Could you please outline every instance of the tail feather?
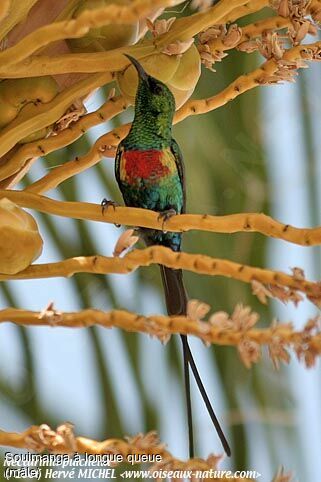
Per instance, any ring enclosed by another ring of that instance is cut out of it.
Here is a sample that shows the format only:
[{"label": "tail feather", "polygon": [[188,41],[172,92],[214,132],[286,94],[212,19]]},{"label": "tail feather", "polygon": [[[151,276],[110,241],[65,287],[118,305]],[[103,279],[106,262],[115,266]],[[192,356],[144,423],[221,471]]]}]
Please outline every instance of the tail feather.
[{"label": "tail feather", "polygon": [[183,279],[182,270],[169,268],[165,266],[160,265],[162,279],[165,295],[165,299],[166,303],[167,311],[169,315],[186,315],[187,305],[188,299],[186,291],[184,286]]},{"label": "tail feather", "polygon": [[[216,416],[201,379],[188,343],[187,336],[181,334],[182,346],[183,344],[184,368],[185,387],[189,436],[189,446],[190,458],[194,457],[194,450],[191,403],[190,390],[189,365],[190,366],[196,382],[208,412],[226,453],[229,457],[232,454],[228,443]],[[162,279],[165,295],[167,310],[169,315],[187,315],[187,303],[188,299],[183,280],[182,270],[170,268],[160,265]]]},{"label": "tail feather", "polygon": [[187,344],[187,352],[188,360],[192,370],[194,377],[202,396],[204,402],[213,424],[221,441],[223,447],[227,455],[231,457],[231,451],[230,447],[214,411],[204,386],[201,379],[196,365],[188,343]]},{"label": "tail feather", "polygon": [[188,354],[189,348],[187,338],[185,335],[181,335],[181,339],[183,347],[184,374],[185,395],[186,399],[186,404],[188,424],[189,448],[189,457],[194,459],[194,447],[193,426],[192,410],[191,399],[190,385],[189,362],[189,358]]},{"label": "tail feather", "polygon": [[[169,315],[182,315],[186,314],[187,300],[187,295],[184,287],[181,270],[176,270],[160,265],[161,273],[165,296],[167,311]],[[190,458],[194,458],[193,420],[192,415],[191,397],[190,388],[189,361],[189,350],[187,338],[185,335],[181,335],[181,339],[183,347],[184,377],[187,417],[188,421],[189,445],[189,454]]]}]

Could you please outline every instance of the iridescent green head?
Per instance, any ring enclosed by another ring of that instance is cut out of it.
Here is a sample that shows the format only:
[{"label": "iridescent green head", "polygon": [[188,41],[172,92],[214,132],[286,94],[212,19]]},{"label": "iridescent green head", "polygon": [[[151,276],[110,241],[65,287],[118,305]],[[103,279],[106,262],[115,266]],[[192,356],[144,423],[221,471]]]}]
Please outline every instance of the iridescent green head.
[{"label": "iridescent green head", "polygon": [[153,130],[155,134],[165,137],[171,136],[171,129],[173,118],[175,111],[175,100],[173,95],[169,88],[164,83],[148,74],[137,60],[129,55],[125,54],[137,70],[139,78],[138,88],[136,93],[135,104],[135,114],[134,123],[138,124],[143,128],[148,128],[148,130]]}]

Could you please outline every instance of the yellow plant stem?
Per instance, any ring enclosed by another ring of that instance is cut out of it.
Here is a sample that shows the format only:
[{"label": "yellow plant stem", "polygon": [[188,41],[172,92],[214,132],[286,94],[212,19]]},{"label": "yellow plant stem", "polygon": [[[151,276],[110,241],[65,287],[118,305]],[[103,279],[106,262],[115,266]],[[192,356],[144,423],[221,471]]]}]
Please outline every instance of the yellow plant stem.
[{"label": "yellow plant stem", "polygon": [[[289,18],[278,16],[274,16],[256,22],[248,25],[242,28],[242,36],[238,44],[238,45],[245,41],[252,39],[254,39],[259,36],[265,31],[271,30],[275,31],[277,29],[279,30],[285,28],[291,24],[291,22]],[[235,45],[229,46],[224,43],[224,38],[216,38],[207,42],[211,52],[223,52],[235,48]]]},{"label": "yellow plant stem", "polygon": [[[127,46],[105,52],[101,52],[86,54],[77,53],[60,55],[59,57],[52,56],[38,55],[28,58],[28,60],[16,63],[10,66],[0,67],[0,77],[7,78],[14,78],[61,74],[73,72],[74,73],[90,73],[111,71],[115,72],[124,69],[128,62],[122,54],[129,53],[138,59],[155,52],[155,45],[149,40],[145,40],[142,45]],[[228,50],[220,40],[216,40],[215,49]],[[249,6],[244,5],[244,16],[249,14]],[[253,12],[260,7],[255,4]],[[287,24],[290,23],[288,19],[283,19]],[[227,21],[234,20],[231,16]],[[186,21],[186,16],[181,20]],[[241,11],[239,16],[243,16]],[[267,23],[267,29],[270,23]]]},{"label": "yellow plant stem", "polygon": [[263,32],[271,30],[279,30],[288,27],[291,23],[290,19],[286,17],[278,16],[273,16],[257,21],[242,28],[242,35],[241,42],[249,39],[254,38],[262,34]]},{"label": "yellow plant stem", "polygon": [[[283,29],[291,25],[291,21],[290,17],[274,16],[263,19],[242,27],[242,37],[239,42],[239,44],[245,41],[255,38],[260,35],[265,31],[273,31]],[[248,9],[251,9],[250,13],[257,11],[261,4],[260,0],[255,0],[251,2],[251,8],[249,4],[239,9],[244,9],[243,15],[241,11],[235,12],[233,11],[231,15],[226,19],[226,23],[232,22],[249,13]],[[219,51],[225,51],[235,47],[235,46],[230,47],[225,45],[222,38],[218,38],[209,41],[208,44],[212,52]],[[308,7],[308,11],[312,13],[313,11],[321,9],[321,2],[317,1],[312,1]]]},{"label": "yellow plant stem", "polygon": [[[166,33],[157,38],[155,41],[156,46],[160,49],[169,44],[178,40],[181,41],[186,41],[193,37],[201,31],[206,29],[215,24],[219,24],[226,21],[225,20],[229,14],[233,15],[233,11],[240,7],[243,7],[252,3],[247,0],[222,0],[212,7],[204,11],[176,20],[171,29]],[[268,4],[268,0],[262,0],[257,3],[257,9],[262,8]]]},{"label": "yellow plant stem", "polygon": [[56,187],[63,182],[76,174],[80,173],[96,164],[104,157],[113,157],[119,143],[127,134],[131,124],[127,124],[121,126],[121,127],[113,130],[97,139],[96,141],[87,154],[78,158],[77,160],[72,160],[54,168],[47,174],[37,181],[28,186],[25,190],[33,193],[41,194]]},{"label": "yellow plant stem", "polygon": [[199,254],[192,254],[181,252],[176,253],[169,249],[161,246],[153,246],[144,249],[134,250],[122,258],[118,257],[108,257],[96,255],[87,257],[83,256],[71,258],[56,263],[35,264],[16,274],[12,275],[0,274],[0,280],[36,279],[58,277],[70,277],[78,273],[112,274],[128,274],[140,267],[146,267],[155,264],[160,264],[172,268],[182,269],[196,273],[217,276],[223,276],[248,283],[256,281],[266,285],[280,286],[304,293],[318,301],[321,296],[321,284],[303,279],[280,272],[248,266],[223,259],[215,258]]},{"label": "yellow plant stem", "polygon": [[99,162],[110,147],[104,143],[104,136],[103,136],[97,140],[86,155],[75,159],[53,169],[46,175],[38,181],[35,182],[26,188],[25,191],[40,194],[56,187],[65,180],[93,166]]},{"label": "yellow plant stem", "polygon": [[128,46],[103,52],[83,53],[74,53],[62,54],[58,56],[37,55],[29,57],[28,59],[9,66],[0,66],[0,78],[13,78],[30,77],[71,73],[83,73],[114,72],[123,70],[129,62],[123,54],[128,53],[138,59],[155,52],[155,47],[151,41],[145,41],[142,45]]},{"label": "yellow plant stem", "polygon": [[22,139],[38,130],[50,125],[57,121],[75,101],[83,97],[90,92],[112,80],[112,74],[107,72],[107,73],[96,74],[79,81],[57,95],[52,101],[45,104],[40,104],[36,106],[33,115],[26,119],[17,117],[14,121],[1,131],[0,136],[0,158]]},{"label": "yellow plant stem", "polygon": [[[0,21],[2,22],[4,18],[8,16],[8,14],[10,7],[11,0],[2,0],[1,4],[0,5]],[[2,29],[2,26],[0,26],[0,33]],[[0,39],[1,41],[1,36]]]},{"label": "yellow plant stem", "polygon": [[[204,471],[204,475],[203,482],[212,482],[214,477],[205,475],[207,471],[213,470],[217,469],[217,464],[221,457],[210,454],[207,460],[198,458],[183,461],[176,458],[165,449],[165,444],[161,443],[158,438],[156,432],[150,432],[145,435],[141,434],[123,439],[109,439],[102,441],[97,441],[86,437],[74,436],[71,424],[64,424],[58,427],[55,432],[55,430],[45,424],[38,426],[32,426],[21,433],[0,431],[0,445],[18,448],[22,448],[39,452],[45,451],[53,453],[68,454],[71,456],[76,452],[80,454],[94,454],[99,455],[110,454],[111,459],[114,463],[117,455],[121,456],[124,463],[128,462],[132,465],[141,463],[138,456],[149,455],[153,461],[152,456],[160,456],[161,460],[158,462],[152,462],[153,466],[148,469],[158,471],[165,468],[168,472],[181,471]],[[254,479],[236,477],[232,479],[239,482],[254,482]],[[222,475],[219,480],[230,480],[230,475]],[[136,458],[127,459],[127,457],[136,455]]]},{"label": "yellow plant stem", "polygon": [[79,0],[68,0],[67,4],[64,7],[60,12],[56,18],[55,21],[57,22],[70,19],[72,16],[75,10],[79,4]]},{"label": "yellow plant stem", "polygon": [[83,36],[88,32],[90,28],[103,26],[109,24],[131,24],[144,17],[153,9],[160,7],[174,6],[181,1],[173,0],[134,0],[128,5],[109,4],[102,8],[85,11],[75,19],[67,20],[50,24],[42,27],[29,34],[15,45],[0,53],[0,64],[2,69],[25,59],[41,48],[53,42],[69,38],[78,38]]},{"label": "yellow plant stem", "polygon": [[[0,13],[0,18],[1,22],[0,27],[0,41],[11,31],[14,26],[23,21],[33,6],[38,0],[1,0]],[[9,6],[9,11],[7,10]]]},{"label": "yellow plant stem", "polygon": [[165,225],[163,221],[159,219],[159,213],[150,210],[117,206],[106,209],[102,212],[101,206],[92,203],[59,201],[25,191],[5,190],[0,190],[0,199],[7,198],[21,207],[32,209],[45,213],[71,218],[80,219],[132,226],[137,226],[161,230],[165,226],[167,231],[186,232],[192,230],[196,230],[220,233],[255,232],[303,246],[313,246],[321,244],[321,227],[311,228],[297,228],[280,222],[262,213],[243,213],[220,216],[189,214],[176,215],[167,220]]},{"label": "yellow plant stem", "polygon": [[57,135],[23,145],[13,155],[5,164],[0,166],[0,180],[4,180],[21,169],[30,158],[35,158],[40,156],[44,156],[54,151],[69,145],[80,137],[90,128],[101,123],[109,120],[127,108],[128,102],[122,97],[115,97],[107,101],[96,111],[81,117],[78,121],[73,123],[67,128],[57,133]]},{"label": "yellow plant stem", "polygon": [[[78,53],[60,55],[59,57],[52,56],[38,55],[28,58],[28,62],[24,61],[17,63],[5,68],[0,67],[0,77],[7,78],[34,77],[32,76],[53,75],[67,73],[90,73],[110,71],[119,71],[125,68],[128,60],[124,58],[123,53],[129,53],[138,59],[155,52],[155,45],[149,40],[145,40],[142,45],[128,46],[104,52],[85,54]],[[241,42],[251,37],[257,36],[267,29],[279,28],[283,28],[291,23],[289,19],[281,17],[272,17],[250,25],[244,28]],[[250,10],[255,12],[259,7],[260,2],[254,3],[254,7],[250,9],[250,3],[243,6],[244,12],[241,11],[229,17],[222,19],[221,23],[230,22],[249,14]],[[221,39],[214,39],[209,43],[211,50],[217,50],[224,51],[234,47],[226,47]]]},{"label": "yellow plant stem", "polygon": [[73,451],[70,446],[59,433],[59,430],[56,432],[46,425],[32,426],[23,432],[19,433],[13,432],[7,432],[0,430],[0,445],[18,448],[24,448],[40,452],[45,450],[56,453],[64,453],[72,455],[75,452],[79,453],[100,454],[105,454],[112,453],[116,450],[117,452],[125,457],[130,454],[159,454],[163,456],[167,455],[163,444],[158,444],[147,446],[143,449],[137,444],[120,439],[110,439],[99,442],[85,437],[74,437],[73,442],[76,444]]},{"label": "yellow plant stem", "polygon": [[220,23],[224,24],[233,22],[243,17],[259,11],[263,9],[265,7],[269,6],[269,2],[268,1],[256,0],[251,0],[246,3],[246,4],[236,8],[226,15],[221,19]]},{"label": "yellow plant stem", "polygon": [[[278,60],[270,59],[265,62],[258,68],[248,74],[241,75],[225,89],[219,93],[209,98],[197,100],[190,100],[183,105],[177,112],[175,116],[174,122],[179,122],[191,115],[197,115],[206,113],[224,105],[243,93],[253,88],[263,85],[268,85],[268,78],[274,74],[278,70],[279,66]],[[315,42],[317,43],[296,46],[286,51],[282,57],[282,61],[288,61],[292,62],[304,60],[309,60],[304,57],[305,52],[309,50],[316,56],[321,48],[321,41]]]},{"label": "yellow plant stem", "polygon": [[146,316],[122,310],[115,310],[108,312],[93,309],[89,309],[76,312],[63,313],[54,311],[48,311],[38,312],[12,308],[0,309],[0,323],[9,322],[26,326],[44,326],[78,328],[90,327],[98,325],[107,328],[119,328],[129,332],[139,332],[162,338],[167,335],[182,334],[195,336],[208,344],[234,346],[246,339],[262,345],[270,345],[276,338],[285,345],[304,345],[309,344],[319,355],[321,351],[321,334],[313,335],[308,341],[306,331],[295,331],[290,324],[281,324],[265,328],[253,328],[245,330],[230,328],[226,329],[211,325],[205,321],[199,321],[183,316],[172,317],[160,315]]}]

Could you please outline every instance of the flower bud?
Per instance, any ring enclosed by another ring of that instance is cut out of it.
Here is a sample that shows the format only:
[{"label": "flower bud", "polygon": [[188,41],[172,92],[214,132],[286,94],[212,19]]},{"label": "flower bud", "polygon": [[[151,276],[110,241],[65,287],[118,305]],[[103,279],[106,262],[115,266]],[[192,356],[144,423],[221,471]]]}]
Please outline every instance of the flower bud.
[{"label": "flower bud", "polygon": [[32,216],[7,198],[0,199],[0,273],[10,275],[18,273],[28,267],[35,259],[39,257],[42,251],[43,242],[38,230],[37,224]]},{"label": "flower bud", "polygon": [[49,76],[42,76],[44,77],[39,77],[15,79],[8,79],[0,82],[0,102],[1,106],[0,113],[0,129],[4,127],[17,117],[19,113],[27,104],[34,103],[46,103],[51,101],[58,93],[58,85],[53,77]]},{"label": "flower bud", "polygon": [[[34,107],[34,104],[50,102],[58,93],[58,85],[54,78],[50,76],[21,79],[8,79],[0,82],[0,129],[5,127],[12,122],[12,127],[17,122],[25,118],[30,118],[32,115],[31,111]],[[50,131],[50,127],[45,127],[30,134],[18,142],[20,143],[31,142],[45,137]],[[14,120],[18,117],[17,121]]]},{"label": "flower bud", "polygon": [[[106,51],[135,43],[138,37],[139,25],[138,21],[133,24],[107,25],[96,28],[91,28],[86,35],[80,38],[68,39],[67,41],[70,48],[73,52],[93,52]],[[82,0],[74,12],[73,17],[76,18],[86,10],[99,9],[110,4],[123,5],[125,6],[130,4],[131,0]]]},{"label": "flower bud", "polygon": [[[190,48],[183,53],[178,55],[168,55],[163,53],[157,54],[152,54],[138,60],[148,74],[164,82],[172,92],[175,98],[177,109],[186,102],[193,92],[200,76],[201,63],[199,53],[194,43]],[[117,74],[117,81],[122,94],[128,101],[134,104],[138,81],[136,69],[130,64],[125,70]]]}]

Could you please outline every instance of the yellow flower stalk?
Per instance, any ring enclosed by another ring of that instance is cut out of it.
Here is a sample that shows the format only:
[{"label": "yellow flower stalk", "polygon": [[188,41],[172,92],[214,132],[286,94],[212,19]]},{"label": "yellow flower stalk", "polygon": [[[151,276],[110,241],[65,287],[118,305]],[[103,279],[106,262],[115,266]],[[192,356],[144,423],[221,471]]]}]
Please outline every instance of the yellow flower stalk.
[{"label": "yellow flower stalk", "polygon": [[127,109],[128,103],[121,97],[109,99],[103,106],[95,112],[82,116],[77,122],[73,123],[72,129],[68,128],[57,132],[55,136],[51,136],[40,141],[30,142],[20,147],[10,158],[7,162],[0,166],[0,179],[4,181],[24,167],[28,160],[32,158],[36,159],[41,155],[45,155],[70,144],[82,136],[89,128],[101,123],[109,120],[119,113]]},{"label": "yellow flower stalk", "polygon": [[[174,216],[166,222],[166,230],[181,232],[186,232],[192,230],[208,231],[218,233],[258,232],[264,235],[283,240],[303,246],[315,246],[321,244],[321,227],[309,228],[298,228],[278,221],[262,213],[239,213],[223,216],[215,216],[207,214],[186,214]],[[27,191],[0,190],[0,199],[7,197],[20,206],[49,214],[66,217],[133,226],[138,226],[156,229],[162,229],[164,223],[159,218],[158,213],[147,209],[131,208],[119,206],[102,212],[101,206],[89,203],[59,201]],[[79,161],[74,160],[75,164]]]},{"label": "yellow flower stalk", "polygon": [[22,3],[21,0],[2,0],[0,7],[0,18],[1,22],[0,27],[0,41],[12,30],[12,28],[16,25],[22,21],[26,16],[32,7],[38,0],[24,0]]},{"label": "yellow flower stalk", "polygon": [[[58,277],[69,277],[79,273],[110,274],[128,274],[143,266],[150,266],[154,264],[161,264],[168,267],[182,269],[196,273],[217,276],[224,276],[251,284],[258,283],[263,286],[270,285],[276,290],[270,292],[270,296],[279,297],[283,294],[285,300],[293,301],[297,304],[301,300],[300,293],[304,294],[319,306],[321,302],[321,287],[319,283],[300,278],[294,275],[289,275],[282,272],[254,267],[233,262],[225,259],[215,258],[199,254],[193,254],[182,252],[176,253],[169,249],[162,246],[153,246],[143,249],[136,249],[122,258],[108,257],[98,255],[92,256],[83,256],[71,258],[55,263],[35,264],[13,275],[0,275],[0,280],[13,279],[32,279]],[[258,291],[261,286],[255,285],[254,290]],[[260,297],[264,303],[265,298]]]},{"label": "yellow flower stalk", "polygon": [[[115,310],[108,312],[92,309],[83,310],[78,312],[60,312],[50,305],[40,312],[9,308],[0,311],[0,322],[10,322],[27,326],[41,326],[83,328],[97,325],[106,328],[117,328],[131,332],[141,332],[167,342],[172,334],[184,334],[199,337],[208,347],[212,344],[223,346],[236,346],[244,363],[249,369],[253,363],[259,361],[262,346],[267,345],[271,360],[277,369],[281,360],[288,364],[291,358],[288,349],[292,348],[300,360],[304,361],[307,367],[314,366],[317,357],[321,355],[321,333],[318,327],[319,317],[309,320],[301,331],[295,330],[292,323],[276,323],[274,320],[269,328],[258,328],[254,327],[260,317],[248,307],[237,305],[232,315],[222,312],[218,312],[211,315],[208,320],[200,319],[192,319],[192,317],[155,315],[146,316],[121,310]],[[246,344],[256,348],[256,357],[249,357],[249,351]]]},{"label": "yellow flower stalk", "polygon": [[[139,30],[139,20],[130,24],[119,24],[116,29],[113,25],[104,25],[99,28],[91,28],[86,35],[79,38],[69,39],[68,43],[72,51],[79,52],[87,52],[104,51],[121,47],[125,45],[129,45],[137,41]],[[73,13],[73,18],[79,17],[84,11],[98,9],[112,4],[117,5],[130,6],[131,0],[81,0],[78,4]]]},{"label": "yellow flower stalk", "polygon": [[[25,448],[39,452],[46,450],[50,453],[65,454],[80,453],[102,455],[108,453],[115,467],[120,464],[120,460],[128,462],[132,465],[138,464],[143,460],[148,463],[149,472],[154,472],[155,476],[162,470],[172,473],[176,471],[186,471],[196,473],[200,471],[209,475],[201,478],[205,482],[214,480],[209,471],[219,470],[218,465],[223,456],[211,454],[205,459],[195,458],[185,461],[178,459],[167,450],[165,444],[161,443],[156,432],[152,431],[145,434],[140,433],[134,436],[117,439],[116,438],[99,441],[80,436],[76,437],[71,423],[64,423],[54,430],[46,424],[36,425],[30,427],[21,433],[0,431],[0,444],[18,448]],[[253,478],[244,477],[240,475],[232,478],[238,482],[255,482]],[[230,480],[230,475],[223,470],[219,480]],[[286,479],[279,478],[272,482],[281,482]]]},{"label": "yellow flower stalk", "polygon": [[0,132],[0,156],[2,156],[12,148],[22,139],[34,133],[40,129],[49,126],[58,120],[74,102],[80,98],[84,97],[93,90],[107,83],[112,78],[109,73],[93,75],[76,83],[70,87],[56,95],[53,100],[45,104],[41,104],[33,105],[33,109],[29,111],[27,117],[17,118],[15,122],[11,123]]}]

